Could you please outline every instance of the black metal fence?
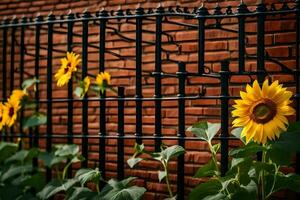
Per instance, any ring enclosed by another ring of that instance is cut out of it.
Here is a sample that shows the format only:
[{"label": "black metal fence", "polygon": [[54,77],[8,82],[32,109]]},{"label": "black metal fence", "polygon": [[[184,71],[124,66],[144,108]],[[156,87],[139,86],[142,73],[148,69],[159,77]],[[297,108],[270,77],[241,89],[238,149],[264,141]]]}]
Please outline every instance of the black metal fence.
[{"label": "black metal fence", "polygon": [[[195,9],[179,8],[164,8],[160,5],[158,8],[145,10],[139,6],[136,10],[124,10],[110,11],[102,10],[92,15],[87,10],[82,14],[69,13],[68,15],[56,16],[50,13],[46,19],[41,16],[31,19],[24,17],[20,20],[15,18],[11,20],[5,19],[0,26],[2,39],[1,40],[2,99],[5,100],[16,85],[24,80],[24,76],[28,75],[24,66],[26,56],[32,57],[34,69],[31,75],[42,79],[45,75],[46,91],[46,99],[41,99],[39,84],[34,94],[36,101],[42,106],[36,108],[37,112],[44,104],[47,117],[46,134],[40,134],[38,128],[30,130],[30,134],[24,134],[22,128],[18,131],[12,129],[3,136],[4,141],[14,137],[30,137],[33,146],[37,146],[41,138],[46,139],[46,149],[50,151],[53,138],[67,138],[67,143],[73,143],[74,139],[82,139],[82,155],[87,158],[82,164],[86,168],[88,160],[89,138],[99,138],[99,166],[105,178],[106,168],[105,167],[106,139],[117,139],[117,172],[120,179],[124,178],[124,139],[135,139],[139,144],[146,140],[155,140],[155,150],[159,150],[163,140],[178,140],[178,144],[184,147],[187,140],[197,140],[193,137],[186,136],[185,105],[186,100],[205,99],[216,99],[220,100],[221,113],[220,117],[221,125],[221,134],[214,139],[221,141],[221,170],[223,175],[227,170],[228,162],[228,141],[234,139],[229,134],[230,126],[229,101],[239,97],[230,95],[230,78],[234,76],[249,76],[252,81],[255,76],[261,84],[266,77],[278,74],[289,74],[294,76],[294,81],[288,85],[294,87],[296,92],[294,97],[296,102],[297,118],[299,120],[299,97],[300,93],[299,74],[299,43],[300,31],[299,27],[300,1],[293,3],[271,4],[267,6],[263,4],[258,5],[254,11],[250,11],[244,3],[240,4],[236,10],[230,7],[222,9],[218,6],[210,11],[204,6]],[[106,33],[108,29],[127,41],[135,42],[135,55],[129,57],[116,55],[121,60],[131,59],[135,61],[135,97],[125,97],[124,87],[118,87],[118,96],[96,98],[85,96],[82,100],[73,98],[73,82],[68,83],[68,93],[67,98],[57,98],[52,95],[53,85],[53,66],[54,54],[72,51],[76,47],[81,48],[82,66],[82,78],[88,74],[88,47],[94,48],[98,55],[97,71],[101,72],[106,69],[106,53],[109,52],[106,47]],[[162,63],[166,61],[162,57],[162,53],[168,52],[162,46],[162,37],[167,35],[169,43],[174,43],[173,39],[167,33],[162,30],[165,23],[173,23],[198,32],[197,40],[198,54],[198,72],[190,72],[186,70],[186,63],[167,59],[179,68],[177,73],[167,73],[162,70]],[[295,20],[296,41],[291,41],[295,47],[295,53],[292,57],[295,61],[294,68],[285,66],[280,59],[270,57],[265,49],[265,21],[273,17],[277,20],[287,17]],[[221,62],[221,71],[213,71],[206,66],[205,45],[206,31],[210,29],[220,29],[224,31],[237,33],[238,49],[238,57]],[[212,96],[201,94],[192,96],[185,93],[186,81],[190,77],[208,77],[220,80],[221,94]],[[143,97],[142,87],[143,67],[143,45],[155,45],[155,53],[154,70],[147,75],[154,77],[155,93],[153,97]],[[162,130],[162,101],[178,101],[178,127],[177,136],[164,136]],[[54,134],[52,118],[53,104],[66,102],[68,110],[67,115],[67,135]],[[152,137],[143,135],[142,106],[145,101],[154,102],[155,130]],[[135,116],[136,122],[134,135],[124,135],[124,104],[128,101],[135,101],[136,109]],[[116,101],[118,110],[117,115],[117,135],[107,135],[106,124],[106,104],[111,101]],[[100,102],[99,125],[99,135],[89,135],[89,103],[93,101]],[[246,51],[246,38],[248,33],[245,29],[246,24],[251,20],[256,22],[256,36],[257,40],[256,51],[256,56],[249,56]],[[119,30],[110,28],[109,24],[111,20],[131,22],[135,27],[135,36],[131,38],[122,35]],[[184,193],[184,184],[185,166],[184,155],[177,160],[177,187],[178,199],[183,199]],[[162,92],[162,79],[168,77],[178,78],[178,94],[174,96],[163,97]],[[73,120],[74,110],[74,102],[82,102],[82,135],[74,135],[74,124]],[[146,21],[150,21],[155,24],[155,41],[147,41],[143,39],[144,27]],[[55,48],[53,33],[66,36],[67,45],[65,49]],[[98,44],[89,43],[89,28],[91,24],[98,27]],[[28,30],[34,31],[34,47],[26,47],[24,40]],[[229,29],[224,27],[222,22],[227,19],[233,19],[237,21],[237,29]],[[183,22],[167,21],[169,17],[196,20],[195,25]],[[250,71],[245,69],[245,64],[248,59],[256,61],[257,69]],[[265,66],[265,61],[272,62],[279,66],[279,70],[268,72]],[[41,76],[40,58],[46,59],[46,70]],[[236,62],[239,70],[235,71],[230,69],[230,63]],[[74,28],[80,26],[81,34],[74,33]],[[42,30],[47,32],[47,37],[42,40],[41,35]],[[297,172],[300,172],[300,161],[298,156],[297,161]],[[47,173],[48,180],[52,177],[49,169]],[[57,31],[56,26],[60,26],[64,31]],[[74,42],[74,37],[80,38],[81,41]],[[41,56],[41,51],[47,52]]]}]

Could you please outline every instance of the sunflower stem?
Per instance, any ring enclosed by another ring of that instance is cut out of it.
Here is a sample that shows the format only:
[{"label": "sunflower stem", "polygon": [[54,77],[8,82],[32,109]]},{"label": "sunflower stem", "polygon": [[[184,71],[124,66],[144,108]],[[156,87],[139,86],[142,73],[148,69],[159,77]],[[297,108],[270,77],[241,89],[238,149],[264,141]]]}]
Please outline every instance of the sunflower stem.
[{"label": "sunflower stem", "polygon": [[[265,200],[266,199],[265,188],[265,180],[264,175],[265,177],[264,165],[263,165],[262,170],[260,174],[260,185],[261,189],[260,187],[261,191],[261,200]],[[262,155],[262,164],[264,164],[266,163],[266,152],[265,148],[263,148]],[[265,145],[262,146],[265,147]]]}]

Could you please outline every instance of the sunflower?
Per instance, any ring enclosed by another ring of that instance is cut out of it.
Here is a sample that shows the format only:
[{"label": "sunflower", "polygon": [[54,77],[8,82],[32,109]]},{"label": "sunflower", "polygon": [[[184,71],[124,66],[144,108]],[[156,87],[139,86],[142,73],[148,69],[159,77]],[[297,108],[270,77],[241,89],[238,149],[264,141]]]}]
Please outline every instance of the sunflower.
[{"label": "sunflower", "polygon": [[18,89],[14,89],[16,90],[13,90],[12,95],[11,93],[10,99],[17,101],[21,101],[23,97],[27,95],[27,93],[26,93],[22,90]]},{"label": "sunflower", "polygon": [[96,84],[100,86],[101,87],[105,88],[112,83],[110,82],[111,78],[111,75],[107,72],[101,72],[101,73],[97,75],[96,80]]},{"label": "sunflower", "polygon": [[3,103],[0,103],[0,132],[5,124],[5,121],[3,119],[3,115],[4,107]]},{"label": "sunflower", "polygon": [[281,132],[286,131],[288,123],[286,116],[293,115],[295,111],[289,104],[291,103],[290,99],[292,96],[292,92],[289,91],[276,81],[269,85],[268,79],[264,81],[262,88],[261,88],[256,80],[255,80],[252,87],[249,85],[246,86],[246,92],[240,91],[241,100],[235,100],[234,110],[232,112],[232,116],[236,117],[233,122],[233,127],[243,127],[241,134],[242,137],[246,137],[246,144],[252,139],[258,143],[265,144],[268,139],[271,140],[278,138]]},{"label": "sunflower", "polygon": [[81,59],[79,59],[79,55],[72,52],[67,52],[67,56],[66,57],[61,59],[61,66],[57,73],[55,74],[55,78],[57,82],[57,86],[61,87],[62,86],[66,85],[72,76],[72,73],[76,71],[77,71],[77,66],[81,61]]},{"label": "sunflower", "polygon": [[16,99],[12,99],[10,98],[6,104],[5,102],[5,105],[3,109],[3,120],[8,127],[11,127],[13,125],[17,118],[17,113],[21,107],[20,105],[20,101],[19,101]]}]

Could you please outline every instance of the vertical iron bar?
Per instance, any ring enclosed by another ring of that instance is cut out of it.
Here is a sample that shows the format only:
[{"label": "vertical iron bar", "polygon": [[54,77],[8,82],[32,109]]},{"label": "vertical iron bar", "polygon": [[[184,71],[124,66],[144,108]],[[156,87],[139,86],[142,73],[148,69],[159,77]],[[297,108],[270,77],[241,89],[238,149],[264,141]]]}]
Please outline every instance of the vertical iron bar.
[{"label": "vertical iron bar", "polygon": [[155,96],[154,94],[155,102],[155,131],[154,135],[155,139],[155,151],[160,151],[161,141],[161,129],[162,125],[161,112],[161,96],[162,98],[161,91],[161,57],[162,29],[162,15],[160,14],[164,13],[164,8],[160,6],[159,6],[156,11],[157,15],[156,16],[156,33],[155,54],[155,72],[153,72],[153,74],[155,78]]},{"label": "vertical iron bar", "polygon": [[[3,35],[2,42],[3,40],[2,58],[2,92],[3,102],[6,101],[7,97],[7,27],[4,27],[3,30]],[[7,129],[5,128],[1,131],[5,133],[0,136],[2,137],[4,141],[6,141],[7,131]],[[4,25],[7,25],[9,22],[6,18],[3,22]]]},{"label": "vertical iron bar", "polygon": [[205,18],[204,16],[208,14],[208,9],[203,6],[199,8],[197,12],[198,24],[198,73],[201,74],[205,72],[204,68],[205,62]]},{"label": "vertical iron bar", "polygon": [[136,9],[136,60],[136,94],[135,96],[137,100],[136,101],[136,132],[135,134],[137,143],[140,144],[142,143],[142,102],[141,98],[143,97],[142,94],[142,22],[142,16],[144,12],[143,8],[140,7]]},{"label": "vertical iron bar", "polygon": [[[13,26],[11,32],[11,40],[10,63],[10,90],[11,94],[14,89],[14,85],[15,65],[15,40],[16,26]],[[10,129],[10,139],[11,143],[13,141],[13,137],[12,136],[14,133],[14,128],[13,125]],[[17,18],[14,18],[12,22],[12,24],[17,24],[18,22]]]},{"label": "vertical iron bar", "polygon": [[[299,95],[300,93],[300,60],[299,56],[300,40],[300,0],[296,0],[296,40],[296,71],[295,75],[296,87],[296,94]],[[296,119],[297,121],[300,120],[300,99],[298,98],[296,98]],[[296,157],[296,173],[299,174],[300,174],[300,154],[298,153]],[[300,197],[299,193],[297,196],[298,198],[296,199],[299,199]]]},{"label": "vertical iron bar", "polygon": [[[178,102],[178,142],[180,146],[185,147],[185,96],[185,84],[186,76],[187,76],[185,63],[180,62],[179,65],[179,69],[177,73],[179,81],[179,93],[177,96],[179,97]],[[184,199],[184,178],[185,172],[184,163],[185,165],[184,158],[184,154],[178,157],[177,174],[177,198],[180,199]]]},{"label": "vertical iron bar", "polygon": [[[239,26],[238,31],[239,51],[239,56],[238,60],[239,66],[239,71],[240,73],[245,71],[245,16],[241,15],[238,18],[238,22]],[[248,11],[247,6],[242,2],[238,7],[238,13],[240,14],[247,13]]]},{"label": "vertical iron bar", "polygon": [[[106,94],[105,92],[101,94],[100,107],[100,128],[99,149],[99,168],[101,169],[102,175],[105,179],[106,173],[105,163],[106,153],[105,143],[106,141],[105,137],[106,133],[106,103],[105,98]],[[100,48],[99,55],[99,72],[104,72],[105,68],[105,48],[106,24],[107,20],[105,17],[109,16],[108,15],[107,11],[103,10],[102,10],[100,14],[100,17],[102,17],[100,21],[100,36],[99,40],[100,44],[99,43]]]},{"label": "vertical iron bar", "polygon": [[258,81],[261,85],[264,80],[265,76],[265,34],[265,16],[262,12],[266,11],[266,7],[265,4],[259,4],[256,9],[257,13],[258,11],[257,22],[257,71],[261,73],[258,74]]},{"label": "vertical iron bar", "polygon": [[[46,148],[47,152],[50,152],[52,147],[52,98],[52,64],[53,44],[53,23],[52,23],[55,19],[55,17],[51,12],[48,16],[48,41],[47,62],[47,127]],[[47,167],[46,175],[46,179],[48,183],[51,179],[52,174],[51,173],[51,169]]]},{"label": "vertical iron bar", "polygon": [[117,164],[118,176],[118,180],[123,180],[124,178],[124,138],[123,140],[124,132],[124,99],[123,101],[124,95],[124,87],[118,87],[118,128],[118,138],[117,158]]},{"label": "vertical iron bar", "polygon": [[[67,127],[68,141],[67,139],[68,144],[73,144],[73,101],[68,101],[68,120]],[[73,39],[73,26],[74,24],[73,19],[75,19],[75,18],[74,14],[70,12],[68,15],[68,20],[70,20],[67,24],[67,51],[70,52],[72,51]],[[68,83],[68,99],[73,99],[73,81],[71,78]],[[69,178],[72,177],[72,167],[71,165],[68,169],[68,176]]]},{"label": "vertical iron bar", "polygon": [[[88,161],[88,112],[88,102],[87,95],[85,95],[82,100],[82,132],[83,136],[82,141],[82,154],[85,159],[82,163],[82,167],[87,167]],[[86,10],[83,15],[82,28],[82,79],[83,79],[87,76],[88,62],[88,22],[90,21],[86,20],[90,17],[90,13]]]},{"label": "vertical iron bar", "polygon": [[[44,21],[43,20],[42,16],[38,15],[36,18],[36,22],[35,37],[35,78],[39,79],[39,72],[40,64],[39,66],[40,54],[40,32],[41,26],[40,22]],[[33,145],[34,147],[38,147],[39,145],[39,131],[38,127],[35,127],[34,132]],[[39,99],[39,84],[37,83],[36,82],[35,100],[38,101]],[[39,110],[39,104],[36,104],[36,112],[40,111]],[[34,164],[38,165],[37,164],[37,159]]]},{"label": "vertical iron bar", "polygon": [[[25,26],[23,24],[25,24],[27,22],[27,18],[26,17],[22,17],[21,24],[22,24],[21,29],[20,38],[20,87],[22,87],[22,85],[24,78],[24,59],[25,47],[24,43],[25,37]],[[20,129],[19,129],[22,140],[24,136],[23,125],[23,120],[20,120]],[[20,115],[20,119],[23,119],[24,117],[24,112],[25,111],[21,110]],[[22,148],[22,142],[20,142],[19,147],[21,150]]]},{"label": "vertical iron bar", "polygon": [[[6,100],[7,96],[7,84],[6,86],[7,80],[7,27],[4,27],[3,29],[2,42],[3,40],[2,48],[3,46],[2,53],[2,77],[3,75],[2,80],[2,97],[4,101]],[[7,25],[9,23],[7,19],[5,19],[3,23],[5,25]]]},{"label": "vertical iron bar", "polygon": [[221,175],[224,176],[228,169],[228,141],[226,137],[228,137],[228,115],[229,91],[228,93],[229,87],[229,61],[226,60],[221,62],[221,69],[220,73],[221,79],[221,134],[222,138],[221,143]]}]

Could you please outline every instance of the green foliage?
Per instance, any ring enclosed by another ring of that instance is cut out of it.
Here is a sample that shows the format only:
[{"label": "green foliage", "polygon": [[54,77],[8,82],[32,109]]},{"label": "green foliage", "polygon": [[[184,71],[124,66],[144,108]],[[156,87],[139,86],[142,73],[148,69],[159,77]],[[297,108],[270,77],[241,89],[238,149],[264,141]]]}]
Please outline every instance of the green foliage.
[{"label": "green foliage", "polygon": [[[150,152],[146,150],[144,144],[138,144],[136,143],[134,147],[135,151],[134,155],[129,159],[127,161],[128,165],[132,168],[136,165],[141,161],[145,159],[152,159],[158,161],[161,165],[163,169],[163,171],[158,170],[158,178],[160,182],[165,179],[168,189],[170,198],[168,199],[173,199],[175,198],[171,190],[169,182],[168,173],[169,173],[168,169],[168,165],[170,160],[184,154],[186,150],[182,147],[178,145],[174,145],[170,147],[166,147],[166,146],[162,144],[161,147],[161,151],[159,152]],[[141,155],[144,154],[148,156],[150,158],[139,157],[137,157]]]},{"label": "green foliage", "polygon": [[[129,184],[136,178],[132,177],[119,181],[112,179],[107,182],[102,178],[101,173],[98,169],[81,169],[76,172],[74,178],[67,178],[66,175],[67,169],[74,163],[81,162],[83,159],[79,151],[79,146],[73,144],[55,145],[51,152],[45,152],[35,148],[27,150],[18,150],[18,145],[13,143],[0,142],[0,199],[11,200],[26,200],[51,199],[57,194],[65,195],[65,200],[106,200],[110,199],[121,200],[136,200],[140,199],[146,190],[145,188],[136,186]],[[57,177],[48,183],[46,185],[44,170],[41,168],[33,167],[32,164],[33,160],[38,158],[45,166],[56,170]],[[93,191],[85,186],[91,183],[96,186],[97,191]],[[101,182],[106,184],[100,192],[99,183]]]},{"label": "green foliage", "polygon": [[204,140],[210,143],[215,135],[219,132],[221,126],[220,123],[215,123],[203,122],[199,122],[195,124],[186,130],[191,132],[200,139]]},{"label": "green foliage", "polygon": [[41,125],[46,124],[47,120],[47,118],[45,114],[38,112],[35,113],[28,117],[24,117],[23,127],[21,128],[26,129],[32,127],[38,126]]},{"label": "green foliage", "polygon": [[[199,168],[195,175],[196,178],[209,177],[213,177],[208,181],[199,185],[193,189],[188,198],[192,200],[205,199],[229,199],[240,200],[238,199],[252,200],[259,199],[260,196],[264,199],[270,199],[275,192],[285,189],[300,193],[300,176],[295,174],[284,174],[279,170],[283,166],[290,166],[292,158],[295,154],[300,152],[300,147],[299,143],[300,139],[300,122],[292,123],[286,132],[281,134],[280,138],[265,145],[261,145],[253,142],[246,143],[244,138],[241,138],[241,128],[234,129],[231,133],[245,144],[240,147],[232,149],[229,153],[231,160],[228,171],[225,176],[220,176],[218,169],[218,162],[214,160],[218,147],[211,145],[211,141],[214,135],[218,132],[216,127],[209,130],[209,123],[200,122],[187,129],[198,137],[208,143],[213,158],[206,164]],[[257,157],[258,154],[262,154],[262,160],[258,162]]]}]

